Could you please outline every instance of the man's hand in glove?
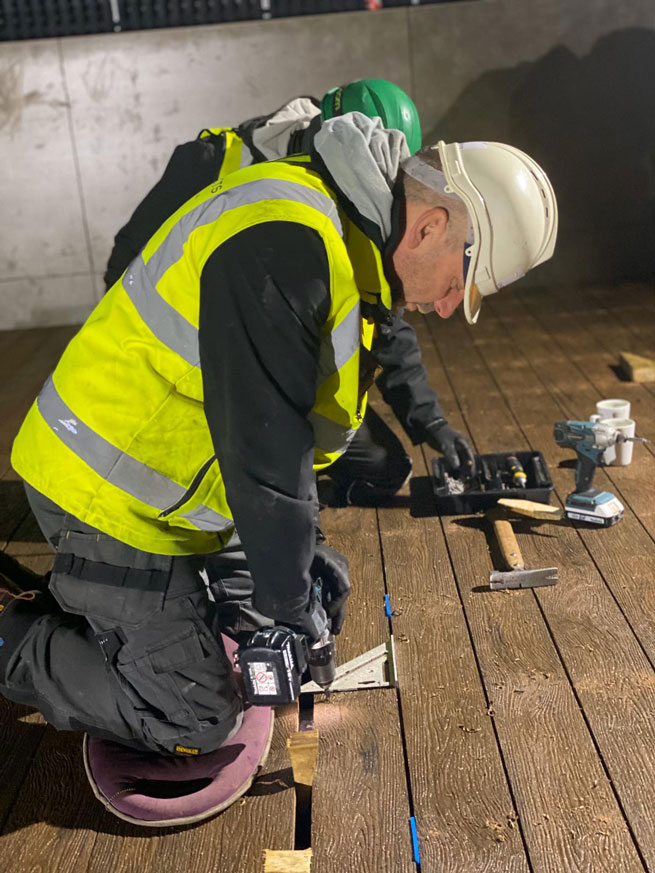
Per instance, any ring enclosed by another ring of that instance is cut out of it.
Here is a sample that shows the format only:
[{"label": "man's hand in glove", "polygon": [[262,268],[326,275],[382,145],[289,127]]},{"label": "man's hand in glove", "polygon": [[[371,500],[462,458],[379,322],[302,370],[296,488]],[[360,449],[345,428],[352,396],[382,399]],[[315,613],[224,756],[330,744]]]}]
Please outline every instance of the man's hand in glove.
[{"label": "man's hand in glove", "polygon": [[465,436],[449,426],[445,419],[439,419],[427,427],[427,436],[426,441],[430,447],[440,452],[444,455],[447,467],[449,472],[457,473],[461,478],[467,478],[475,474],[475,461],[473,453]]},{"label": "man's hand in glove", "polygon": [[310,572],[315,583],[320,579],[322,590],[322,602],[327,616],[330,621],[331,632],[336,635],[341,631],[346,616],[346,601],[351,591],[348,560],[341,554],[324,543],[317,543],[314,557]]}]

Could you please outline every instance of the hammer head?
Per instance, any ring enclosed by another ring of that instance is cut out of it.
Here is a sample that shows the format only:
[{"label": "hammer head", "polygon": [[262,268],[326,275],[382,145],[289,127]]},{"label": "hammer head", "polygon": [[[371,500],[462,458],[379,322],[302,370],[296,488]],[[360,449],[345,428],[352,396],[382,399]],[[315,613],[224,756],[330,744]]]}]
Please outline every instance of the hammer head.
[{"label": "hammer head", "polygon": [[544,568],[546,569],[526,570],[526,569],[507,571],[492,571],[490,574],[490,588],[494,590],[530,588],[555,585],[558,581],[558,572],[557,568]]}]

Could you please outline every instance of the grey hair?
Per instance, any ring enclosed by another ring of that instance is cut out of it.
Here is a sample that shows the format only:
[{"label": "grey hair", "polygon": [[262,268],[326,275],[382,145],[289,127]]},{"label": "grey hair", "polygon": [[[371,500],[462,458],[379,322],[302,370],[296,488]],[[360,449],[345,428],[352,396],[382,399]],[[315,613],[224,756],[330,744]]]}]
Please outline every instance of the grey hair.
[{"label": "grey hair", "polygon": [[427,146],[421,149],[401,167],[403,189],[407,202],[425,204],[426,206],[443,208],[449,216],[449,237],[468,235],[469,219],[465,204],[456,194],[446,193],[443,189],[446,184],[441,158],[438,149]]}]

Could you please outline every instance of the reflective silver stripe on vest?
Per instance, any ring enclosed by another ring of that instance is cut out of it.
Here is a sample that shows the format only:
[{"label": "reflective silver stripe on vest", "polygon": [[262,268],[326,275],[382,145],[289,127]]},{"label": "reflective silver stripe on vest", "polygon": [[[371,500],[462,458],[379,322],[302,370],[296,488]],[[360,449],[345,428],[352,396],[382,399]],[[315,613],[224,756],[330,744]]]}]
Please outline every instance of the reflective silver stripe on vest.
[{"label": "reflective silver stripe on vest", "polygon": [[140,254],[132,263],[123,278],[123,285],[141,318],[160,342],[176,353],[192,366],[199,367],[199,353],[198,330],[165,300],[152,285],[148,275],[148,269]]},{"label": "reflective silver stripe on vest", "polygon": [[286,200],[304,204],[313,208],[329,218],[341,237],[343,232],[335,202],[328,196],[303,184],[283,180],[269,179],[259,179],[243,183],[219,194],[213,198],[200,204],[180,218],[147,263],[147,267],[152,286],[156,286],[167,270],[183,256],[184,248],[192,232],[198,228],[213,223],[224,213],[239,207],[271,200]]},{"label": "reflective silver stripe on vest", "polygon": [[327,418],[312,410],[308,415],[308,419],[312,425],[314,433],[315,448],[325,453],[343,452],[348,446],[357,430],[339,424]]},{"label": "reflective silver stripe on vest", "polygon": [[161,342],[192,366],[199,366],[199,353],[197,329],[160,296],[155,287],[168,269],[183,256],[184,247],[193,231],[199,227],[213,223],[224,213],[238,207],[268,200],[287,200],[306,204],[327,216],[341,237],[343,232],[336,205],[329,196],[299,183],[270,179],[250,181],[224,192],[194,208],[176,223],[146,265],[141,254],[132,263],[123,276],[123,286],[143,321]]},{"label": "reflective silver stripe on vest", "polygon": [[[146,504],[161,511],[172,505],[184,496],[186,489],[145,464],[128,455],[103,438],[82,421],[64,402],[58,393],[50,376],[37,399],[37,406],[46,423],[55,431],[59,439],[103,479]],[[232,526],[233,521],[202,505],[185,516],[202,530],[223,530]],[[198,524],[195,519],[196,514],[204,524]]]},{"label": "reflective silver stripe on vest", "polygon": [[331,333],[321,340],[318,370],[318,379],[319,385],[344,366],[358,349],[360,344],[361,320],[359,303],[357,304]]},{"label": "reflective silver stripe on vest", "polygon": [[222,516],[218,513],[203,504],[201,504],[188,513],[184,513],[180,516],[186,519],[194,524],[198,529],[206,531],[223,531],[234,526],[234,522],[226,517]]}]

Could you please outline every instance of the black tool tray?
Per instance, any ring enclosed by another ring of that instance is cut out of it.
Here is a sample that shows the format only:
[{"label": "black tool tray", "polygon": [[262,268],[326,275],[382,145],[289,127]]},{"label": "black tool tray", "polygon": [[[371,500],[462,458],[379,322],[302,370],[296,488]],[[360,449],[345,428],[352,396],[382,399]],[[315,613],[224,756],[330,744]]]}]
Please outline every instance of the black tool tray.
[{"label": "black tool tray", "polygon": [[[544,458],[541,452],[529,451],[510,452],[476,455],[476,476],[462,493],[453,493],[446,477],[446,464],[442,457],[434,458],[432,462],[432,479],[437,508],[442,515],[468,514],[483,511],[495,505],[499,498],[519,498],[548,504],[554,486]],[[507,460],[509,456],[515,456],[523,466],[527,479],[525,488],[518,488],[508,483]]]}]

